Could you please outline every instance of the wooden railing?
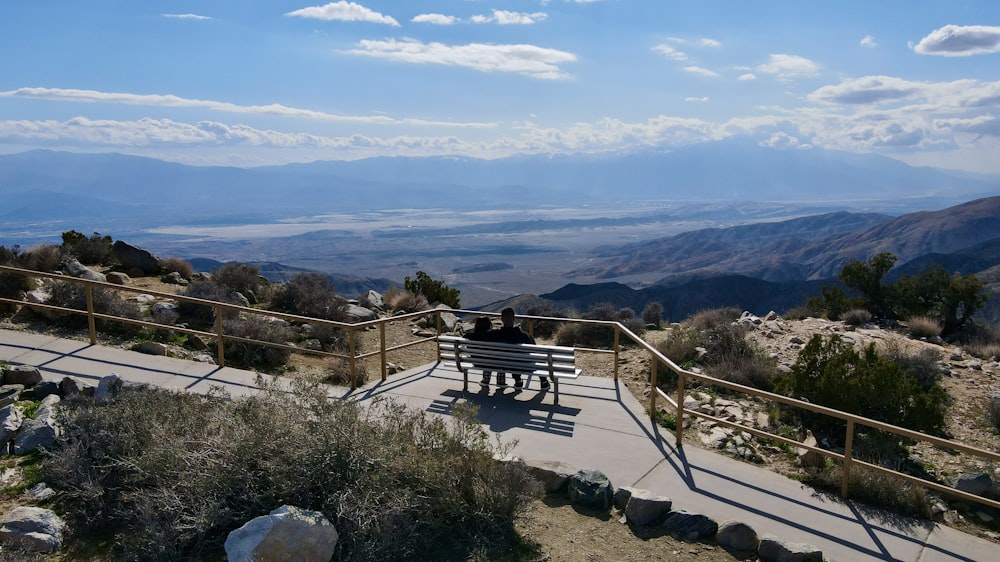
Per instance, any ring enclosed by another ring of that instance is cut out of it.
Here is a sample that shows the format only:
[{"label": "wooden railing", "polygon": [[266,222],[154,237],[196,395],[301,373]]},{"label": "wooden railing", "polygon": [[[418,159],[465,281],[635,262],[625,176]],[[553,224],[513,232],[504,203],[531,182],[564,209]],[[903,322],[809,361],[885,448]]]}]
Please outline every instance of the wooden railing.
[{"label": "wooden railing", "polygon": [[[647,413],[652,417],[657,416],[657,400],[662,399],[676,411],[676,445],[683,446],[684,416],[703,418],[717,424],[833,458],[842,464],[841,497],[848,497],[850,473],[854,467],[862,467],[967,500],[1000,509],[1000,502],[854,458],[852,441],[859,425],[968,454],[990,462],[1000,462],[1000,454],[960,443],[810,403],[685,370],[677,365],[653,346],[618,322],[522,315],[518,317],[532,334],[535,321],[599,325],[614,330],[612,349],[578,348],[577,351],[613,355],[613,378],[618,381],[618,367],[623,337],[651,355],[651,390]],[[387,323],[435,315],[435,334],[443,334],[441,314],[500,316],[496,313],[458,309],[435,309],[357,323],[338,322],[275,312],[133,287],[39,272],[0,265],[0,273],[12,273],[82,284],[86,292],[86,310],[78,310],[5,298],[0,298],[1,303],[87,316],[90,344],[97,344],[96,319],[115,321],[211,338],[216,341],[219,366],[225,366],[224,348],[226,341],[238,341],[284,349],[299,353],[340,358],[349,362],[352,389],[357,388],[357,362],[378,355],[382,379],[387,379],[388,352],[436,341],[434,336],[421,337],[395,346],[387,346],[385,328]],[[840,419],[846,423],[843,453],[806,445],[793,439],[684,407],[684,394],[690,380],[780,404]],[[214,328],[211,332],[97,313],[94,309],[93,290],[97,287],[142,294],[212,307],[215,312]],[[300,347],[233,336],[225,333],[222,318],[227,313],[262,315],[289,321],[326,325],[347,331],[349,346],[348,354],[305,349]],[[356,333],[375,326],[379,332],[379,350],[364,352],[356,348]],[[677,376],[677,399],[672,398],[657,385],[658,370],[663,365]],[[436,359],[441,360],[439,348]]]}]

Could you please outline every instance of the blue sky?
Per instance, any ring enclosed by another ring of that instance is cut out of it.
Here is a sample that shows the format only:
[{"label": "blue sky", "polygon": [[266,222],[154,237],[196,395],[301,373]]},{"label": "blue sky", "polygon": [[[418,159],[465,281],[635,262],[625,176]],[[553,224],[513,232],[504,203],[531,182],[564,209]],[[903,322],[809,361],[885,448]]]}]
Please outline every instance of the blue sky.
[{"label": "blue sky", "polygon": [[660,0],[365,0],[324,3],[306,0],[98,1],[8,0],[0,4],[0,153],[39,148],[143,155],[187,163],[247,166],[383,155],[465,155],[492,159],[516,154],[657,151],[741,134],[763,144],[798,149],[822,148],[885,154],[913,164],[1000,173],[1000,3],[995,0],[678,1]]}]

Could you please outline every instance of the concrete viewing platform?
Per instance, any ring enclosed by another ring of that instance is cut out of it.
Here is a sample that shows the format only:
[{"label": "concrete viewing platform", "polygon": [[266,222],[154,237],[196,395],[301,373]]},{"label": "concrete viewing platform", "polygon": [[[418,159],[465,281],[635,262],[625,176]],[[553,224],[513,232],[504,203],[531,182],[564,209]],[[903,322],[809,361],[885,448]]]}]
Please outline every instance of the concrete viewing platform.
[{"label": "concrete viewing platform", "polygon": [[[582,469],[597,469],[606,474],[614,485],[641,488],[672,498],[674,508],[704,514],[720,522],[731,519],[749,524],[760,536],[771,535],[788,542],[808,543],[822,550],[825,559],[846,562],[872,560],[985,562],[1000,559],[1000,545],[929,521],[908,519],[868,508],[812,489],[787,477],[689,444],[681,448],[675,447],[673,434],[657,427],[624,385],[606,377],[583,376],[560,383],[560,405],[553,405],[551,392],[539,392],[537,380],[530,380],[528,389],[489,387],[484,389],[470,376],[470,392],[462,393],[462,375],[447,363],[429,363],[354,390],[335,389],[335,394],[363,402],[378,397],[391,398],[416,409],[447,416],[458,403],[468,401],[478,406],[480,423],[507,443],[517,441],[511,453],[527,459],[558,460]],[[0,361],[37,366],[48,381],[72,376],[91,384],[114,372],[124,380],[201,393],[220,386],[234,397],[257,391],[259,379],[257,373],[191,361],[154,356],[44,335],[0,329]]]}]

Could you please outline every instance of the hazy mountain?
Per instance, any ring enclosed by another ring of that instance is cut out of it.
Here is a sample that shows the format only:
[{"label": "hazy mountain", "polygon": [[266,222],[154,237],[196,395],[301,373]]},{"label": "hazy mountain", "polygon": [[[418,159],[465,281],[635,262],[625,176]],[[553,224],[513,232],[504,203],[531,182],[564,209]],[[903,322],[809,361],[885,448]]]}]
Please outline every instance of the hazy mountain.
[{"label": "hazy mountain", "polygon": [[598,262],[574,274],[587,274],[607,279],[640,273],[658,272],[665,275],[664,285],[677,285],[672,276],[682,275],[685,281],[726,273],[739,274],[775,281],[834,278],[843,265],[852,259],[867,259],[878,252],[892,252],[902,264],[926,254],[950,254],[1000,237],[1000,197],[991,197],[957,205],[940,211],[911,213],[895,218],[875,214],[831,213],[771,223],[747,225],[723,229],[701,229],[665,238],[597,249]]},{"label": "hazy mountain", "polygon": [[[337,211],[447,207],[455,209],[512,208],[643,200],[729,200],[819,202],[893,201],[895,205],[934,208],[997,192],[1000,179],[909,166],[886,157],[817,150],[774,150],[736,139],[680,148],[671,152],[648,152],[623,155],[524,156],[493,160],[465,158],[376,158],[354,161],[330,161],[255,168],[192,166],[118,154],[85,154],[39,151],[0,156],[0,195],[24,197],[17,209],[20,216],[45,216],[53,221],[73,215],[68,209],[52,205],[53,200],[73,198],[74,218],[92,215],[114,219],[117,213],[164,221],[233,223],[236,216],[242,220]],[[2,215],[14,219],[14,210],[7,206]],[[54,194],[43,198],[29,196],[43,192]]]},{"label": "hazy mountain", "polygon": [[[401,285],[389,279],[378,278],[378,279],[347,275],[322,273],[332,282],[337,293],[348,298],[352,298],[364,294],[371,290],[383,293],[391,287]],[[275,262],[244,262],[258,268],[262,276],[274,283],[287,281],[296,275],[302,273],[321,273],[302,268],[293,267]],[[208,258],[193,258],[188,260],[196,272],[213,272],[226,263]]]}]

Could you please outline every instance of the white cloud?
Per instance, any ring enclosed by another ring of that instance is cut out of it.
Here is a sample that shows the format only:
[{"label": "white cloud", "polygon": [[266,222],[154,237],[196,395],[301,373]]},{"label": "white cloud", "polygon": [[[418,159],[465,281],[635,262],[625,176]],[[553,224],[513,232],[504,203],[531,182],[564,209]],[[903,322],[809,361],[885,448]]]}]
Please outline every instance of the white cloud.
[{"label": "white cloud", "polygon": [[686,66],[682,69],[688,72],[709,77],[718,77],[719,75],[715,72],[711,70],[698,66]]},{"label": "white cloud", "polygon": [[211,20],[211,17],[188,13],[186,14],[167,14],[165,13],[160,15],[164,16],[162,17],[177,19],[202,20]]},{"label": "white cloud", "polygon": [[359,41],[359,48],[347,52],[351,53],[410,63],[452,65],[488,72],[513,72],[541,79],[564,79],[570,77],[559,65],[577,60],[573,53],[526,44],[490,44],[472,43],[464,45],[448,45],[436,42],[425,43],[412,39],[397,40],[390,39],[385,41],[365,40]]},{"label": "white cloud", "polygon": [[757,78],[756,74],[750,73],[744,73],[738,77],[738,80],[745,81],[749,81],[756,80]]},{"label": "white cloud", "polygon": [[666,44],[660,44],[650,48],[655,52],[675,61],[687,61],[687,54],[672,47]]},{"label": "white cloud", "polygon": [[703,38],[699,40],[699,44],[706,47],[716,48],[721,47],[721,42],[714,39],[708,38]]},{"label": "white cloud", "polygon": [[872,104],[899,100],[915,95],[921,91],[920,84],[899,78],[886,76],[867,76],[857,79],[851,79],[845,80],[839,84],[821,87],[807,97],[812,101],[847,104]]},{"label": "white cloud", "polygon": [[875,40],[873,36],[867,35],[861,39],[859,43],[862,46],[868,47],[872,48],[878,46],[878,44]]},{"label": "white cloud", "polygon": [[811,60],[797,55],[781,54],[771,54],[768,63],[759,65],[756,70],[761,73],[773,75],[783,80],[786,80],[802,76],[813,76],[818,74],[819,70],[819,65]]},{"label": "white cloud", "polygon": [[546,20],[548,15],[543,12],[528,13],[494,9],[491,16],[481,15],[474,15],[469,19],[474,23],[480,24],[489,23],[495,23],[501,25],[528,25],[540,22]]},{"label": "white cloud", "polygon": [[394,18],[374,11],[357,3],[340,0],[340,1],[324,5],[304,8],[287,13],[284,15],[331,21],[357,21],[384,24],[399,28],[400,24]]},{"label": "white cloud", "polygon": [[429,14],[420,14],[414,17],[411,21],[417,23],[426,23],[440,25],[451,25],[461,20],[453,16],[444,15],[442,14],[431,13]]},{"label": "white cloud", "polygon": [[967,56],[1000,52],[1000,26],[985,26],[981,25],[969,26],[947,25],[933,31],[921,40],[913,49],[917,54],[948,56]]},{"label": "white cloud", "polygon": [[705,96],[703,97],[686,97],[684,101],[687,102],[696,102],[705,103],[709,101],[709,97]]},{"label": "white cloud", "polygon": [[335,121],[393,125],[400,124],[438,126],[491,127],[495,124],[481,123],[462,123],[405,118],[399,119],[379,115],[373,116],[349,116],[332,114],[313,110],[289,107],[277,104],[247,106],[212,100],[189,99],[167,94],[137,94],[74,89],[44,88],[21,88],[16,90],[0,91],[0,98],[26,98],[62,102],[99,103],[161,107],[199,108],[223,112]]}]

